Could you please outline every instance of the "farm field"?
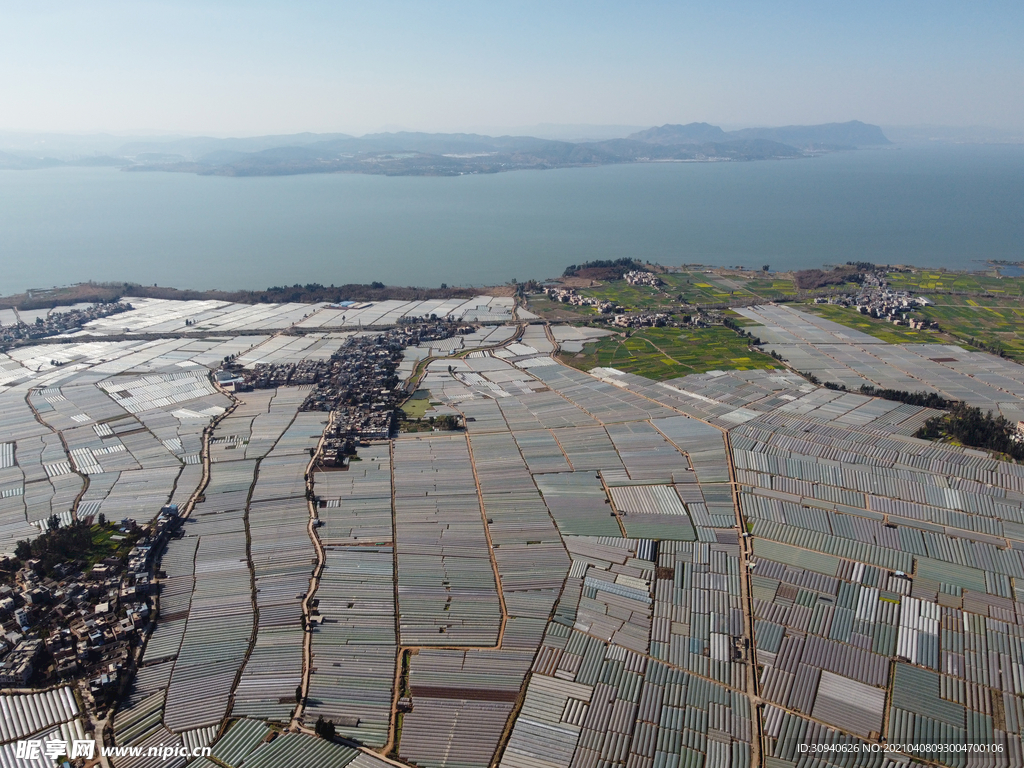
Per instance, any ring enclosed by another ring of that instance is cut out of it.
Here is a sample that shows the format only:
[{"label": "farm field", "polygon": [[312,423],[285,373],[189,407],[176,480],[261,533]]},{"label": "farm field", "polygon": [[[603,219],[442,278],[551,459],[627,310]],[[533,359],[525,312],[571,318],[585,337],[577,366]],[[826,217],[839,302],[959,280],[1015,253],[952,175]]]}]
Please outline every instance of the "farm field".
[{"label": "farm field", "polygon": [[[765,302],[797,297],[800,293],[793,280],[788,274],[773,275],[750,277],[738,274],[720,275],[693,270],[658,275],[664,284],[658,287],[630,285],[623,280],[608,281],[597,286],[579,289],[579,293],[584,296],[616,302],[631,311],[674,311],[682,304],[699,305],[720,305],[739,300]],[[845,292],[858,290],[856,283],[831,286],[830,290]],[[531,309],[536,301],[531,298]]]},{"label": "farm field", "polygon": [[797,294],[792,280],[781,278],[761,278],[749,279],[736,275],[722,276],[694,270],[658,275],[665,285],[656,288],[649,286],[633,286],[623,281],[609,281],[599,286],[579,290],[581,295],[614,301],[630,309],[649,310],[673,308],[680,303],[695,304],[722,304],[738,298],[775,298]]},{"label": "farm field", "polygon": [[713,327],[704,329],[648,328],[635,332],[628,338],[614,335],[586,345],[582,353],[575,355],[563,355],[563,361],[584,371],[597,366],[607,366],[657,380],[661,380],[719,369],[767,369],[777,365],[771,357],[762,353],[750,351],[746,341],[727,328]]},{"label": "farm field", "polygon": [[[860,387],[926,393],[997,413],[1013,425],[1024,418],[1024,368],[1013,361],[959,348],[950,334],[911,331],[834,306],[756,299],[720,313],[730,326],[597,330],[582,323],[523,323],[497,298],[458,311],[476,318],[474,331],[407,344],[391,363],[405,393],[398,432],[372,437],[360,422],[334,429],[351,411],[307,411],[308,385],[283,384],[225,393],[211,379],[227,356],[249,371],[262,364],[308,368],[350,354],[349,333],[318,330],[300,336],[263,327],[299,316],[312,328],[347,328],[337,308],[300,306],[223,322],[245,335],[182,334],[176,323],[201,314],[204,304],[144,305],[90,332],[149,321],[148,339],[70,339],[15,348],[1,360],[0,550],[17,553],[51,521],[143,519],[174,502],[187,518],[143,575],[160,590],[160,615],[111,718],[117,746],[212,744],[208,766],[320,765],[341,768],[524,766],[542,749],[544,766],[802,766],[795,733],[838,747],[930,742],[929,731],[958,744],[978,740],[1004,747],[1007,765],[1024,765],[1021,624],[1024,607],[1024,507],[1021,465],[947,441],[916,438],[938,409],[865,395]],[[68,686],[0,696],[7,718],[0,765],[14,765],[17,738],[88,733],[98,714]],[[942,293],[925,313],[986,338],[1016,340],[1024,309],[1011,298]],[[109,605],[153,605],[111,581],[91,580],[82,591],[108,590],[67,611],[76,628],[98,617],[126,629]],[[112,524],[82,529],[80,562],[122,556],[135,540]],[[750,289],[740,277],[694,275],[692,290],[710,294]],[[383,327],[425,311],[420,303],[364,315]],[[331,454],[350,438],[357,452],[343,469]],[[292,723],[339,736],[343,743],[285,730]],[[749,330],[791,366],[750,348]]]},{"label": "farm field", "polygon": [[[873,318],[861,314],[854,309],[840,306],[807,304],[798,306],[800,310],[836,322],[892,344],[948,343],[950,339],[932,331],[916,331],[904,326],[895,326],[881,319]],[[924,313],[918,316],[925,317]]]},{"label": "farm field", "polygon": [[548,296],[541,294],[529,295],[527,303],[528,310],[540,316],[546,320],[566,322],[587,322],[597,318],[598,314],[594,308],[575,306],[553,301]]},{"label": "farm field", "polygon": [[788,296],[796,296],[797,290],[793,280],[779,276],[770,276],[750,279],[745,282],[745,288],[749,291],[758,295],[764,296],[768,296],[780,294]]},{"label": "farm field", "polygon": [[1002,349],[1006,355],[1018,361],[1024,361],[1024,305],[1003,300],[965,299],[962,305],[942,301],[922,311],[922,316],[938,322],[941,328],[957,336],[959,340],[967,342],[980,342],[990,349]]},{"label": "farm field", "polygon": [[415,391],[401,407],[408,419],[421,419],[426,415],[426,411],[432,407],[429,397],[429,391],[423,389]]},{"label": "farm field", "polygon": [[909,290],[916,293],[925,293],[932,291],[975,293],[990,293],[1000,296],[1020,297],[1024,292],[1024,278],[1016,277],[998,277],[982,274],[963,272],[921,271],[912,273],[902,272],[890,272],[886,278],[894,290]]},{"label": "farm field", "polygon": [[850,308],[827,305],[801,305],[800,309],[866,333],[888,343],[953,343],[1002,351],[1014,360],[1024,361],[1024,305],[1003,299],[957,296],[941,296],[936,304],[914,312],[916,317],[937,322],[941,332],[913,330],[862,315]]}]

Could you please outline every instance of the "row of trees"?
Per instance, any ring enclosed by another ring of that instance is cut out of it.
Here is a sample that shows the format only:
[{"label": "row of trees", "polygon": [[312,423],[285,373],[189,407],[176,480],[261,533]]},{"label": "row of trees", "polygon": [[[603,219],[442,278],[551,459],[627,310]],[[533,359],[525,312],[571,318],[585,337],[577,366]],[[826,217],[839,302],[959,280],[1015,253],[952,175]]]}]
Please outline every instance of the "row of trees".
[{"label": "row of trees", "polygon": [[[944,410],[957,405],[958,401],[948,400],[937,394],[923,391],[915,392],[884,388],[880,388],[865,384],[860,386],[859,391],[862,395],[918,406]],[[823,383],[811,372],[798,372],[813,384],[823,386],[828,389],[836,391],[849,391],[845,384],[828,381]]]},{"label": "row of trees", "polygon": [[911,405],[945,410],[954,405],[956,401],[950,401],[935,393],[930,393],[922,391],[916,392],[911,392],[893,389],[877,388],[871,385],[861,385],[860,393],[869,396],[900,402]]},{"label": "row of trees", "polygon": [[727,317],[722,320],[724,326],[732,330],[740,336],[749,339],[751,345],[756,346],[760,346],[762,342],[759,337],[741,327],[737,322]]},{"label": "row of trees", "polygon": [[333,740],[336,735],[336,727],[333,721],[327,720],[321,715],[317,719],[314,729],[317,736],[329,740]]}]

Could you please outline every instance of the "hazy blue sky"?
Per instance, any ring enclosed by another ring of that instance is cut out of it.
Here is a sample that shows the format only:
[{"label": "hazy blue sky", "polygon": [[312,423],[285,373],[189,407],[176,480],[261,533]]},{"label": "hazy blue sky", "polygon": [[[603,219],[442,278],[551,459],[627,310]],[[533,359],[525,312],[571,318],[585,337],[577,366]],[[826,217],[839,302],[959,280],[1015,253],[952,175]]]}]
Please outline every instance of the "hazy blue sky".
[{"label": "hazy blue sky", "polygon": [[265,2],[113,1],[0,2],[0,129],[59,131],[160,130],[221,135],[308,131],[362,132],[390,128],[442,131],[549,123],[647,125],[698,120],[734,126],[860,120],[882,124],[984,125],[1015,129],[1024,128],[1024,2],[827,2],[599,2]]}]

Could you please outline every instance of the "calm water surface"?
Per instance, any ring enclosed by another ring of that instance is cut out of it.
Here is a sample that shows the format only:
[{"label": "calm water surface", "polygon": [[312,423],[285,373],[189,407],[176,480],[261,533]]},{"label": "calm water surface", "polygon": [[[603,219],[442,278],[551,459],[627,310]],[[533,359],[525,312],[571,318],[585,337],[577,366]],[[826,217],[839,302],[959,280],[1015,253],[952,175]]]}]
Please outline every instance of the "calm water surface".
[{"label": "calm water surface", "polygon": [[588,259],[630,256],[668,264],[692,263],[799,268],[856,260],[967,268],[987,259],[1024,260],[1024,146],[947,146],[838,153],[809,159],[744,163],[627,165],[448,178],[380,177],[355,175],[231,178],[79,168],[0,173],[0,294],[86,280],[124,280],[194,288],[262,288],[277,284],[370,282],[435,286],[441,283],[482,285],[558,275],[566,265]]}]

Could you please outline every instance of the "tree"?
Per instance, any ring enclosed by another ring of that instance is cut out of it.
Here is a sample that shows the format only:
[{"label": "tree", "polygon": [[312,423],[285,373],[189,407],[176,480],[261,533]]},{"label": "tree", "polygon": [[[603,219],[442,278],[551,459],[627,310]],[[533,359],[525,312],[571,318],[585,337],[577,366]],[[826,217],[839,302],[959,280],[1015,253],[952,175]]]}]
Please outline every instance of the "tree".
[{"label": "tree", "polygon": [[336,734],[336,729],[333,721],[327,720],[321,715],[320,715],[315,725],[315,734],[324,739],[332,740]]},{"label": "tree", "polygon": [[55,512],[48,518],[47,527],[49,531],[53,531],[57,530],[60,526],[60,520],[59,516]]},{"label": "tree", "polygon": [[21,540],[16,543],[15,554],[18,559],[23,561],[32,558],[31,543],[27,540]]},{"label": "tree", "polygon": [[1019,461],[1024,460],[1024,445],[1016,440],[1015,426],[1004,417],[982,412],[980,408],[969,406],[961,402],[955,402],[949,412],[929,419],[914,436],[933,440],[949,437],[966,446],[990,450],[1007,455],[1011,458]]},{"label": "tree", "polygon": [[460,429],[459,417],[449,414],[444,414],[435,418],[432,423],[439,429],[443,431],[450,431]]},{"label": "tree", "polygon": [[106,517],[104,513],[100,512],[98,516],[98,524],[101,526],[105,526],[107,521],[106,522]]},{"label": "tree", "polygon": [[302,700],[302,686],[300,685],[296,687],[295,694],[296,702],[301,704]]},{"label": "tree", "polygon": [[770,264],[766,264],[761,266],[762,271],[766,273],[770,271]]}]

